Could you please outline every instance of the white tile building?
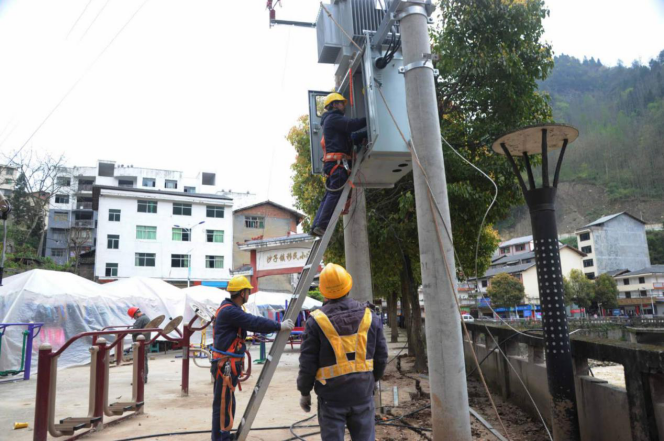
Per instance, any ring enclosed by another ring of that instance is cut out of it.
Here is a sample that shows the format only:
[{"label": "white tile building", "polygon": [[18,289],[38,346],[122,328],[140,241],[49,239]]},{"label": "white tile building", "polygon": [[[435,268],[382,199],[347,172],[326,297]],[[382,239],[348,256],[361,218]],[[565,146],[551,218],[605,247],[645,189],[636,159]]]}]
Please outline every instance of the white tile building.
[{"label": "white tile building", "polygon": [[94,274],[96,280],[103,281],[135,276],[155,277],[177,284],[186,284],[189,279],[193,284],[222,283],[230,279],[229,270],[232,265],[232,244],[233,232],[232,199],[222,195],[182,192],[180,188],[174,190],[94,185],[93,191],[93,208],[97,214],[97,239]]},{"label": "white tile building", "polygon": [[619,292],[619,296],[618,303],[626,314],[652,314],[664,316],[664,265],[654,265],[630,272],[622,271],[614,276]]}]

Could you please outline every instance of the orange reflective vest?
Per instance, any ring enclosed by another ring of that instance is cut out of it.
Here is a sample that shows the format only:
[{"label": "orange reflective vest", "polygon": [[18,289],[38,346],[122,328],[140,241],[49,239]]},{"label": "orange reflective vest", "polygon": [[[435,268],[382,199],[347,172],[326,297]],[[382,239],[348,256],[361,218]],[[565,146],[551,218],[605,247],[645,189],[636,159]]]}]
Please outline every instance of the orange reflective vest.
[{"label": "orange reflective vest", "polygon": [[[311,315],[319,326],[330,343],[334,352],[336,360],[336,364],[318,369],[315,379],[324,385],[328,379],[359,372],[373,372],[373,360],[366,360],[367,350],[367,335],[372,322],[372,313],[370,309],[366,308],[364,316],[359,326],[357,333],[350,335],[340,336],[326,315],[321,310],[317,310],[311,313]],[[347,353],[354,353],[355,357],[352,361],[348,359]]]}]

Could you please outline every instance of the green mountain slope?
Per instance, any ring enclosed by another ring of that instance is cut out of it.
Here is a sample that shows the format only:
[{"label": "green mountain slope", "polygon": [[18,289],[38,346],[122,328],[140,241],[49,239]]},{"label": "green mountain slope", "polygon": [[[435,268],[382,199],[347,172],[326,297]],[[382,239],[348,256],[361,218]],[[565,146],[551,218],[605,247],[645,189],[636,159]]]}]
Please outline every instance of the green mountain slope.
[{"label": "green mountain slope", "polygon": [[580,138],[568,149],[560,179],[569,182],[582,182],[603,187],[610,199],[623,201],[636,198],[659,199],[664,197],[664,50],[657,58],[644,65],[634,62],[629,68],[621,65],[614,67],[602,66],[600,59],[581,60],[564,55],[555,58],[555,66],[550,76],[540,85],[540,89],[550,94],[555,120],[573,125],[580,130]]}]

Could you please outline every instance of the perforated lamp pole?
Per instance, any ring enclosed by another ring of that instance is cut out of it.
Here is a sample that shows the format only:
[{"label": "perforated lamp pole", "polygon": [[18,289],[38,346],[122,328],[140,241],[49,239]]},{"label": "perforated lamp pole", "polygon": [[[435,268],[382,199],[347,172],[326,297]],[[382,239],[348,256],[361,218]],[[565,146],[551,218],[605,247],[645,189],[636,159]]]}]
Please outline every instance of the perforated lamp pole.
[{"label": "perforated lamp pole", "polygon": [[[530,212],[538,283],[541,303],[548,385],[552,401],[552,414],[553,436],[556,441],[572,441],[580,439],[578,421],[571,350],[563,290],[563,277],[561,268],[557,226],[555,214],[555,199],[560,169],[567,145],[578,137],[578,130],[570,126],[551,124],[528,127],[502,136],[493,145],[493,151],[506,155],[517,177]],[[537,189],[529,157],[534,154],[541,154],[542,164],[542,186]],[[549,182],[548,159],[547,154],[550,149],[561,149],[554,175],[553,186]],[[529,187],[525,183],[514,156],[521,156],[525,165]]]},{"label": "perforated lamp pole", "polygon": [[[429,14],[434,8],[430,1],[411,1],[402,3],[397,12],[397,18],[400,22],[407,107],[413,144],[418,157],[412,161],[421,163],[424,173],[417,165],[413,166],[418,232],[421,261],[422,284],[427,318],[425,325],[431,397],[433,440],[471,441],[469,408],[460,315],[455,298],[454,280],[455,268],[452,242],[443,229],[443,222],[451,230],[445,171],[433,68],[429,56],[431,49],[428,31]],[[443,220],[434,208],[435,203],[441,208]]]}]

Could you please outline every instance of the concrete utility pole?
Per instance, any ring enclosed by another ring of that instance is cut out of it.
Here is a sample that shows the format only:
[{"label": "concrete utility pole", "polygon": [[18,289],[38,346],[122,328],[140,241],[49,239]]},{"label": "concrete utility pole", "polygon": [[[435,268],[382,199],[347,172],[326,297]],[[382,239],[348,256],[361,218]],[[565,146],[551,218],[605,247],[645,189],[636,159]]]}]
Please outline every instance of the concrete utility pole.
[{"label": "concrete utility pole", "polygon": [[[431,51],[428,31],[428,12],[425,6],[431,2],[413,1],[404,3],[397,16],[400,21],[407,107],[413,144],[428,178],[433,193],[432,197],[440,206],[444,219],[440,218],[430,202],[428,189],[424,174],[413,156],[413,164],[423,290],[427,318],[425,322],[431,395],[433,440],[471,441],[469,409],[460,316],[455,298],[454,279],[450,280],[450,275],[455,275],[453,246],[443,227],[443,221],[451,230],[442,145],[432,63],[426,61]],[[440,228],[447,266],[440,247],[436,225]]]},{"label": "concrete utility pole", "polygon": [[353,190],[351,205],[349,213],[343,217],[345,254],[346,260],[346,268],[353,278],[353,287],[350,293],[350,297],[361,302],[370,302],[373,300],[369,242],[367,226],[365,190],[362,188],[357,188]]}]

